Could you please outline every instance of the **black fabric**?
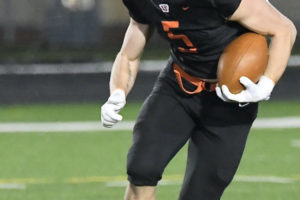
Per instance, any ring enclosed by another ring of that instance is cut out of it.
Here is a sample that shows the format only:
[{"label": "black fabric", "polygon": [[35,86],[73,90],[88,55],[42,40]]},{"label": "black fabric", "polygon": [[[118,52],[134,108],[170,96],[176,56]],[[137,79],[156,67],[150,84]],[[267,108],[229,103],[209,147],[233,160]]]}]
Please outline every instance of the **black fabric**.
[{"label": "black fabric", "polygon": [[[236,103],[226,103],[217,97],[215,92],[210,92],[204,91],[196,95],[189,95],[183,92],[177,83],[171,65],[173,60],[170,60],[168,65],[161,73],[156,83],[152,92],[143,105],[134,128],[133,139],[133,143],[128,154],[127,166],[128,180],[133,184],[139,186],[155,186],[160,179],[166,166],[173,157],[188,140],[189,142],[189,148],[188,159],[185,177],[180,197],[180,200],[193,200],[197,199],[216,200],[220,198],[224,190],[233,178],[239,164],[245,145],[249,131],[253,122],[256,117],[258,104],[254,103],[242,108]],[[186,83],[185,88],[194,87]]]},{"label": "black fabric", "polygon": [[[146,100],[141,112],[134,128],[134,133],[133,144],[128,155],[127,166],[127,170],[129,181],[135,185],[140,186],[155,186],[160,179],[163,171],[166,166],[171,159],[186,142],[189,138],[194,126],[192,118],[186,114],[185,110],[182,107],[178,106],[178,102],[173,98],[167,95],[161,95],[154,93]],[[173,116],[182,116],[177,118]]]},{"label": "black fabric", "polygon": [[142,1],[136,0],[123,0],[124,5],[126,6],[129,12],[130,17],[134,19],[136,22],[144,24],[151,24],[151,22],[145,16],[145,15],[147,12],[147,6],[144,5]]},{"label": "black fabric", "polygon": [[207,125],[200,129],[195,130],[189,142],[188,157],[186,172],[179,200],[193,200],[198,199],[219,200],[225,189],[231,182],[236,172],[243,153],[251,123],[244,124],[229,126],[215,126]]},{"label": "black fabric", "polygon": [[231,16],[237,9],[241,2],[241,0],[210,0],[212,1],[212,5],[217,8],[217,9],[224,18],[227,18]]},{"label": "black fabric", "polygon": [[[226,46],[237,37],[245,32],[249,31],[236,22],[230,22],[224,19],[233,13],[241,0],[198,0],[194,1],[188,0],[123,0],[128,9],[135,20],[141,23],[150,24],[156,28],[159,34],[169,42],[171,50],[179,60],[187,66],[184,70],[190,74],[199,77],[209,79],[216,79],[217,66],[219,58]],[[170,27],[164,26],[164,24],[169,23]]]}]

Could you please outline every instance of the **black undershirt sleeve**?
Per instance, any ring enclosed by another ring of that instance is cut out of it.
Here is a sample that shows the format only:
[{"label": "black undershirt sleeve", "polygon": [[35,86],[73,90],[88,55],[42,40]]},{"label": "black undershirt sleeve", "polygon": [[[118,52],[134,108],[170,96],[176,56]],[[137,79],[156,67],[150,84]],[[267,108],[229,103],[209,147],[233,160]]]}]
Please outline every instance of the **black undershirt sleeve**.
[{"label": "black undershirt sleeve", "polygon": [[241,0],[210,0],[213,6],[214,7],[216,8],[222,17],[227,18],[231,16],[238,8],[241,2]]},{"label": "black undershirt sleeve", "polygon": [[134,0],[123,0],[124,5],[126,6],[129,12],[130,17],[133,19],[137,22],[143,24],[150,24],[150,22],[146,19],[145,14],[143,11],[143,7],[140,7],[139,4],[139,0],[138,1]]}]

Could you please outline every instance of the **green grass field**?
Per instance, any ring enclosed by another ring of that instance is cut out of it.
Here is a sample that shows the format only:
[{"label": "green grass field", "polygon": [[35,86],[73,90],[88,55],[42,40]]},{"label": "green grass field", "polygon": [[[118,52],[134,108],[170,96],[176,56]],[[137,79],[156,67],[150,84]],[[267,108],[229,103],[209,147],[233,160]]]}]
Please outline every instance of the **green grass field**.
[{"label": "green grass field", "polygon": [[[15,185],[26,186],[26,189],[0,189],[0,200],[122,200],[125,187],[119,186],[110,187],[112,185],[126,180],[125,171],[127,151],[131,142],[131,131],[101,131],[101,132],[49,133],[36,132],[32,133],[0,133],[0,187],[11,184]],[[300,147],[291,146],[293,141],[300,141],[300,129],[253,129],[250,135],[244,156],[235,180],[226,191],[222,200],[300,200]],[[28,105],[0,106],[0,122],[39,122],[94,121],[99,120],[100,105],[94,104],[78,104],[54,105]],[[168,167],[163,178],[174,184],[160,186],[157,191],[158,200],[176,200],[180,189],[180,183],[185,169],[186,151],[186,146],[175,158]],[[300,116],[300,102],[269,102],[261,104],[259,117]],[[125,120],[134,120],[140,107],[140,103],[130,103],[123,112]],[[249,182],[237,180],[246,177],[273,177],[288,181],[284,183],[260,181]]]}]

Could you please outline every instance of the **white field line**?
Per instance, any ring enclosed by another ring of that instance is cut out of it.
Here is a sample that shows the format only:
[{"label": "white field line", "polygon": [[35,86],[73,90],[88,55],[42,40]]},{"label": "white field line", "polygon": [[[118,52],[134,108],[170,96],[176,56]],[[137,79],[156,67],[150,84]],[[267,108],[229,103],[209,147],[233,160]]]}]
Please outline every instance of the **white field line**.
[{"label": "white field line", "polygon": [[[66,184],[83,184],[98,183],[102,183],[109,187],[124,187],[129,183],[126,180],[126,176],[93,176],[89,177],[72,177],[61,180],[51,179],[37,179],[33,178],[21,179],[16,178],[12,179],[0,179],[0,190],[6,190],[17,189],[22,190],[26,189],[26,185],[52,184],[56,184],[58,182]],[[233,180],[235,182],[265,183],[286,184],[295,183],[300,181],[300,180],[297,176],[291,177],[266,176],[254,176],[240,175],[236,175]],[[164,176],[164,179],[159,182],[159,185],[163,186],[178,185],[182,184],[183,178],[183,174],[178,174],[176,175],[168,175]]]},{"label": "white field line", "polygon": [[[176,185],[180,185],[182,184],[182,180],[163,180],[158,183],[159,186],[167,186]],[[107,182],[106,185],[108,187],[126,187],[128,185],[128,181],[110,181],[112,182]]]},{"label": "white field line", "polygon": [[282,183],[280,184],[292,183],[296,181],[295,179],[285,177],[267,176],[245,176],[239,175],[241,176],[236,176],[234,179],[234,181],[239,182],[252,182],[256,183],[260,182],[265,183]]},{"label": "white field line", "polygon": [[[20,75],[25,74],[32,74],[36,75],[41,74],[76,74],[99,73],[110,73],[112,68],[113,62],[98,62],[94,63],[74,63],[52,64],[26,64],[0,65],[0,75],[5,74],[18,74]],[[163,60],[145,60],[141,62],[140,71],[149,72],[159,72],[167,63],[167,59]]]},{"label": "white field line", "polygon": [[253,128],[258,128],[262,129],[267,128],[300,128],[300,117],[282,117],[278,118],[261,118],[256,120],[253,125]]},{"label": "white field line", "polygon": [[17,190],[15,189],[20,190],[24,190],[26,189],[26,185],[17,183],[13,183],[1,184],[0,182],[0,190]]},{"label": "white field line", "polygon": [[[75,63],[53,64],[27,64],[23,65],[19,64],[7,65],[0,65],[0,75],[5,74],[75,74],[98,73],[110,73],[113,63],[111,62],[97,62],[95,63]],[[140,71],[151,72],[158,72],[165,66],[167,62],[167,58],[164,60],[144,60],[141,62]],[[300,67],[300,55],[292,55],[287,66],[292,67]]]},{"label": "white field line", "polygon": [[[254,176],[236,175],[233,181],[236,182],[241,182],[260,183],[267,183],[286,184],[292,183],[298,180],[296,180],[296,179],[284,177],[268,176]],[[163,180],[159,182],[158,185],[163,186],[177,185],[181,185],[182,184],[182,180]],[[112,182],[107,182],[106,185],[108,187],[126,187],[128,183],[128,181],[110,181]]]},{"label": "white field line", "polygon": [[134,121],[128,121],[122,122],[118,124],[114,127],[109,129],[102,126],[100,121],[91,121],[89,122],[50,122],[42,123],[44,122],[38,123],[40,122],[32,123],[0,123],[0,133],[5,133],[18,132],[22,133],[31,132],[72,132],[93,131],[106,131],[127,130],[132,130],[134,123]]},{"label": "white field line", "polygon": [[292,55],[290,58],[288,65],[288,66],[293,67],[299,67],[300,65],[300,55]]},{"label": "white field line", "polygon": [[[33,122],[27,123],[0,123],[0,133],[15,133],[20,132],[18,133],[35,132],[74,132],[95,131],[106,131],[127,130],[132,130],[134,125],[134,121],[125,121],[118,124],[112,128],[105,128],[101,125],[100,121],[91,121],[87,122],[37,122],[31,123]],[[263,118],[257,119],[254,123],[253,128],[261,129],[278,128],[300,128],[300,117],[283,117],[281,118]]]}]

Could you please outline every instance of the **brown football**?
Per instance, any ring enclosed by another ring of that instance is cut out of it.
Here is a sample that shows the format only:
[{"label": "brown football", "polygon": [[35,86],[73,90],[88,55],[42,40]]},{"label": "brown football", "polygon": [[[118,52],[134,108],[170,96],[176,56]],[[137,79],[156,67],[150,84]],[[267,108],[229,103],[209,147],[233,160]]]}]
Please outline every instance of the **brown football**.
[{"label": "brown football", "polygon": [[268,62],[269,55],[268,52],[268,45],[265,37],[259,34],[253,33],[247,33],[240,36],[228,45],[225,49],[220,58],[218,65],[218,69],[217,74],[220,87],[221,85],[227,85],[229,89],[232,93],[236,94],[240,92],[245,89],[243,85],[241,85],[239,80],[241,76],[246,76],[254,82],[258,82],[259,78],[263,75],[266,69]]}]

